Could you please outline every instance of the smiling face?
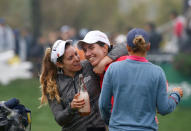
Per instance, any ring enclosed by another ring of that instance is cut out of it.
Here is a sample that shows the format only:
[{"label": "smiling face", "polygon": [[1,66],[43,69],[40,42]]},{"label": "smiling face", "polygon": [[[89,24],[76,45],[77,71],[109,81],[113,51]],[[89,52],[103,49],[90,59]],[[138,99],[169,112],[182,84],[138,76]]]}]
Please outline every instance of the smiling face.
[{"label": "smiling face", "polygon": [[65,74],[71,76],[72,76],[76,73],[75,72],[79,71],[82,67],[80,63],[80,58],[76,50],[73,46],[70,45],[67,47],[66,48],[62,62],[63,63],[57,62],[57,64],[58,66],[63,69],[64,73]]},{"label": "smiling face", "polygon": [[85,56],[85,58],[93,65],[91,66],[95,66],[106,56],[108,52],[108,48],[106,44],[102,45],[104,46],[99,46],[101,45],[94,43],[96,44],[91,44],[83,43],[82,48],[84,52]]}]

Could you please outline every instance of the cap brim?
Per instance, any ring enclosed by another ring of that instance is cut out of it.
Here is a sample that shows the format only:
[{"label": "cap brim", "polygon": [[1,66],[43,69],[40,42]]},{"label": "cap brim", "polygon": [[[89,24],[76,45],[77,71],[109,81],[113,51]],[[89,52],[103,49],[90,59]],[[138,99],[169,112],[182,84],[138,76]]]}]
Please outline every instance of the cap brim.
[{"label": "cap brim", "polygon": [[[72,40],[67,40],[65,41],[61,40],[57,40],[53,45],[51,52],[51,60],[55,65],[57,61],[57,58],[61,57],[64,53],[65,51],[65,47],[68,42],[71,46],[73,42]],[[58,45],[61,41],[62,45]],[[61,52],[59,48],[62,47],[61,50]],[[57,45],[56,47],[54,46]],[[57,48],[59,49],[56,49]]]},{"label": "cap brim", "polygon": [[77,44],[78,49],[82,50],[83,43],[84,44],[93,44],[97,42],[98,41],[92,42],[88,42],[83,40],[79,40]]},{"label": "cap brim", "polygon": [[78,49],[82,50],[83,43],[84,44],[93,44],[97,42],[98,41],[93,41],[89,42],[91,41],[79,40],[77,44]]},{"label": "cap brim", "polygon": [[66,40],[66,43],[68,43],[72,44],[73,42],[73,40]]}]

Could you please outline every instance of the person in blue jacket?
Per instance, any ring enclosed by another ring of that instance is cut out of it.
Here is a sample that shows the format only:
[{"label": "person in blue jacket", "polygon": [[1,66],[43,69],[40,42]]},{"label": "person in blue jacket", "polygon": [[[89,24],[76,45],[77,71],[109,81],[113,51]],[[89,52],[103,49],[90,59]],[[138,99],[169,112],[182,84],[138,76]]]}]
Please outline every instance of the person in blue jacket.
[{"label": "person in blue jacket", "polygon": [[[110,65],[104,77],[102,91],[99,100],[99,107],[101,116],[107,125],[109,125],[109,131],[133,131],[137,130],[141,131],[144,130],[150,131],[154,131],[158,130],[158,126],[155,120],[156,111],[162,115],[166,115],[174,110],[179,102],[183,94],[182,88],[174,88],[169,96],[168,95],[166,89],[166,79],[164,71],[158,66],[153,64],[146,59],[147,52],[150,48],[150,44],[147,32],[142,29],[138,28],[134,28],[128,33],[127,38],[127,48],[129,55],[126,60],[113,63]],[[111,113],[111,97],[114,96],[114,104]]]}]

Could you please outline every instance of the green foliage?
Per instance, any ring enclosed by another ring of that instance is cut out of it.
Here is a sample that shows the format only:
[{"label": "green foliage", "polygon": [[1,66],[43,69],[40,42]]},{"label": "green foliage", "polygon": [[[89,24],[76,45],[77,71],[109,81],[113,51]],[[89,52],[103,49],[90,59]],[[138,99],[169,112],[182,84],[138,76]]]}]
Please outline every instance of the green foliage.
[{"label": "green foliage", "polygon": [[31,0],[0,0],[0,17],[5,18],[7,22],[7,23],[11,25],[11,27],[20,28],[24,26],[30,26],[31,23],[29,22],[31,21],[30,16],[30,8],[29,8],[30,6],[29,1]]},{"label": "green foliage", "polygon": [[[150,11],[152,15],[156,15],[151,20],[158,25],[160,25],[168,21],[169,21],[169,15],[171,10],[176,10],[181,14],[181,10],[183,1],[181,0],[161,0],[157,1],[149,0],[132,0],[134,1],[129,0],[53,0],[55,1],[49,0],[40,0],[40,8],[42,19],[42,32],[46,32],[52,30],[59,29],[63,25],[68,25],[73,26],[78,29],[86,27],[90,29],[97,29],[101,30],[105,32],[125,32],[127,27],[131,26],[132,27],[144,27],[145,23],[150,20],[148,15]],[[12,27],[17,27],[28,26],[32,27],[32,17],[31,4],[33,0],[0,0],[0,17],[4,17]],[[122,8],[120,4],[118,4],[122,1],[124,2],[123,7],[128,10],[120,13],[121,8]]]},{"label": "green foliage", "polygon": [[[180,12],[182,5],[182,1],[178,0],[166,0],[154,1],[150,0],[144,1],[134,0],[133,3],[135,4],[130,3],[130,0],[125,2],[124,4],[128,4],[132,6],[127,6],[127,11],[123,13],[119,11],[121,7],[119,5],[119,0],[88,0],[90,1],[84,0],[72,0],[68,1],[66,0],[62,1],[56,0],[53,2],[50,0],[42,0],[42,6],[43,26],[43,30],[48,30],[51,28],[57,29],[63,25],[70,25],[75,27],[79,29],[80,28],[86,27],[90,29],[98,29],[106,32],[107,31],[111,32],[113,31],[122,32],[126,32],[126,27],[144,27],[145,23],[149,21],[148,16],[148,12],[154,10],[156,13],[155,19],[151,20],[158,24],[162,24],[169,21],[169,17],[170,11],[175,10]],[[158,8],[150,8],[154,5]]]},{"label": "green foliage", "polygon": [[169,83],[180,83],[186,81],[190,83],[191,83],[191,77],[187,76],[186,76],[181,73],[175,68],[174,69],[174,65],[171,63],[163,63],[159,65],[163,68],[163,69],[165,73],[167,79]]},{"label": "green foliage", "polygon": [[156,4],[158,4],[160,8],[158,10],[158,14],[157,12],[158,18],[157,16],[156,22],[159,24],[165,23],[170,20],[170,16],[169,18],[171,11],[176,10],[179,14],[183,13],[181,12],[183,5],[183,1],[181,0],[160,0],[156,2],[158,3]]},{"label": "green foliage", "polygon": [[138,5],[133,8],[132,8],[131,12],[128,13],[127,19],[127,23],[132,27],[135,27],[133,26],[138,27],[143,26],[147,20],[145,19],[146,17],[146,4],[141,4],[139,5]]},{"label": "green foliage", "polygon": [[117,0],[109,0],[111,1],[105,0],[88,0],[90,1],[84,0],[74,0],[66,1],[68,0],[63,1],[55,0],[54,2],[51,0],[42,0],[42,5],[43,23],[43,28],[46,29],[50,27],[60,27],[63,25],[69,25],[73,26],[77,28],[81,28],[86,27],[92,29],[98,29],[102,30],[113,29],[115,20],[113,18],[116,16],[117,12]]},{"label": "green foliage", "polygon": [[173,64],[176,69],[182,74],[186,76],[190,76],[191,74],[191,58],[190,60],[191,53],[180,53],[174,57],[174,61]]},{"label": "green foliage", "polygon": [[191,127],[191,125],[189,123],[191,117],[191,113],[190,108],[187,108],[177,107],[174,112],[171,113],[165,116],[157,115],[159,120],[159,130],[157,131],[190,131]]}]

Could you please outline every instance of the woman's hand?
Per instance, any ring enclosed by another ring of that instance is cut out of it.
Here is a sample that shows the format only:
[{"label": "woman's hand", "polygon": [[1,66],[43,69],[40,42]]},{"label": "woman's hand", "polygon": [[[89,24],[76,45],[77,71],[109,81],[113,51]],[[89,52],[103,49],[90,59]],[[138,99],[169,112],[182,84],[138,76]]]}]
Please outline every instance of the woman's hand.
[{"label": "woman's hand", "polygon": [[97,74],[103,74],[105,70],[106,65],[110,64],[113,60],[107,56],[105,56],[93,69],[93,71]]},{"label": "woman's hand", "polygon": [[183,90],[181,88],[177,87],[178,88],[173,88],[172,91],[175,92],[179,92],[179,93],[182,99],[183,95]]},{"label": "woman's hand", "polygon": [[71,107],[71,109],[79,109],[83,107],[85,103],[84,99],[79,100],[78,98],[79,94],[78,92],[74,97],[70,105]]}]

